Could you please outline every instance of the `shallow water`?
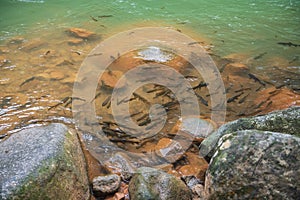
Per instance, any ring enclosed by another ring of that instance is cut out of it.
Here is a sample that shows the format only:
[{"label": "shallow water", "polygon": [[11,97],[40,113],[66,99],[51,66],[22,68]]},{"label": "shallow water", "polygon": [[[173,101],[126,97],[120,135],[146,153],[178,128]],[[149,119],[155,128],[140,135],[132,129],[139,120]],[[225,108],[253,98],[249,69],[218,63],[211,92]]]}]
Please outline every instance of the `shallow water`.
[{"label": "shallow water", "polygon": [[[11,133],[30,124],[39,124],[45,122],[61,122],[73,126],[70,99],[65,99],[72,95],[73,82],[80,65],[84,58],[99,42],[115,33],[137,27],[148,26],[167,26],[184,33],[204,42],[220,70],[225,62],[224,57],[234,58],[234,62],[240,62],[246,64],[251,71],[270,84],[267,87],[286,85],[285,95],[291,97],[289,104],[299,104],[299,99],[300,47],[278,45],[277,42],[291,42],[295,44],[300,44],[300,1],[291,0],[257,1],[228,1],[224,2],[220,0],[208,1],[191,0],[181,1],[128,1],[124,0],[110,1],[88,1],[28,0],[18,1],[1,0],[0,5],[0,59],[1,63],[0,86],[0,134]],[[230,72],[225,70],[223,77],[226,86],[228,98],[235,96],[237,91],[242,87],[252,87],[244,104],[236,102],[228,106],[227,121],[235,119],[239,117],[262,113],[270,110],[275,101],[256,100],[257,96],[261,95],[268,99],[270,93],[259,93],[261,85],[257,82],[248,84],[249,80],[247,75],[237,79]],[[84,28],[97,33],[97,37],[92,40],[88,40],[79,45],[70,45],[67,41],[74,38],[65,32],[69,27],[77,27]],[[268,109],[260,110],[254,106],[265,101]],[[99,109],[99,119],[110,114],[107,110]],[[107,97],[99,96],[97,101],[100,106]],[[209,108],[202,105],[203,114],[209,115]],[[277,97],[279,104],[285,101]],[[205,97],[209,105],[209,96]],[[203,95],[207,95],[204,90]]]}]

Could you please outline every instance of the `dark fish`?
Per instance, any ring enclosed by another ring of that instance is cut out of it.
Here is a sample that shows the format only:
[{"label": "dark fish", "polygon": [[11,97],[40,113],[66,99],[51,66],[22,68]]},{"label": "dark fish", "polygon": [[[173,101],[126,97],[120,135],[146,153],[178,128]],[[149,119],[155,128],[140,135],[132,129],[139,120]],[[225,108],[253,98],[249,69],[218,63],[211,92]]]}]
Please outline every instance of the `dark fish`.
[{"label": "dark fish", "polygon": [[144,114],[144,115],[137,119],[138,122],[148,117],[148,114]]},{"label": "dark fish", "polygon": [[244,102],[246,98],[251,94],[249,93],[246,95],[241,99],[240,99],[238,103],[240,104]]},{"label": "dark fish", "polygon": [[208,106],[208,101],[206,101],[203,97],[196,93],[196,95],[200,101],[203,105]]},{"label": "dark fish", "polygon": [[241,92],[245,90],[251,90],[251,88],[249,87],[245,88],[242,88],[238,90],[234,91],[237,93]]},{"label": "dark fish", "polygon": [[291,42],[278,42],[277,44],[285,46],[292,46],[296,47],[300,46],[299,44],[295,44]]},{"label": "dark fish", "polygon": [[154,98],[156,98],[160,96],[163,96],[171,92],[170,90],[164,90],[162,91],[158,93],[157,92]]},{"label": "dark fish", "polygon": [[152,93],[157,91],[164,90],[164,88],[155,88],[146,92],[148,93]]},{"label": "dark fish", "polygon": [[20,88],[21,87],[25,84],[29,82],[34,80],[36,77],[35,78],[34,76],[26,80],[22,83],[20,84]]},{"label": "dark fish", "polygon": [[259,55],[254,57],[254,58],[252,59],[257,60],[261,58],[268,53],[266,52],[260,54]]},{"label": "dark fish", "polygon": [[0,135],[0,139],[2,139],[6,137],[7,136],[9,135],[6,134],[2,134],[4,135]]},{"label": "dark fish", "polygon": [[49,50],[44,54],[47,55],[50,53],[50,50]]},{"label": "dark fish", "polygon": [[203,42],[192,42],[188,43],[188,45],[201,44],[203,44]]},{"label": "dark fish", "polygon": [[110,57],[113,61],[117,59],[115,57],[111,55]]},{"label": "dark fish", "polygon": [[289,64],[293,63],[294,62],[299,60],[299,56],[294,56],[292,60],[288,62],[290,63]]},{"label": "dark fish", "polygon": [[134,96],[135,97],[139,99],[145,103],[150,104],[150,102],[146,99],[138,94],[134,92],[133,94]]},{"label": "dark fish", "polygon": [[97,22],[98,20],[92,16],[89,17],[94,21]]},{"label": "dark fish", "polygon": [[135,113],[134,113],[129,116],[132,117],[133,117],[142,113],[142,111],[140,111]]},{"label": "dark fish", "polygon": [[259,79],[254,75],[250,73],[248,73],[249,78],[254,80],[254,81],[259,83],[264,86],[266,85],[264,82]]},{"label": "dark fish", "polygon": [[94,53],[96,54],[88,55],[88,57],[98,56],[103,54],[101,53]]},{"label": "dark fish", "polygon": [[261,107],[263,104],[267,102],[267,100],[260,102],[258,105],[253,108],[253,109],[257,109]]},{"label": "dark fish", "polygon": [[109,96],[103,101],[102,106],[102,107],[106,106],[110,101],[111,100],[111,96]]},{"label": "dark fish", "polygon": [[144,126],[152,121],[150,120],[152,119],[148,118],[146,120],[138,124],[138,126]]},{"label": "dark fish", "polygon": [[98,18],[106,18],[113,17],[113,15],[102,15],[98,16]]},{"label": "dark fish", "polygon": [[240,96],[244,94],[242,91],[241,93],[236,95],[232,97],[227,100],[227,103],[233,102],[239,98]]},{"label": "dark fish", "polygon": [[208,86],[208,83],[206,83],[202,81],[198,84],[198,85],[193,87],[194,90],[198,88],[202,89],[200,88],[204,87]]}]

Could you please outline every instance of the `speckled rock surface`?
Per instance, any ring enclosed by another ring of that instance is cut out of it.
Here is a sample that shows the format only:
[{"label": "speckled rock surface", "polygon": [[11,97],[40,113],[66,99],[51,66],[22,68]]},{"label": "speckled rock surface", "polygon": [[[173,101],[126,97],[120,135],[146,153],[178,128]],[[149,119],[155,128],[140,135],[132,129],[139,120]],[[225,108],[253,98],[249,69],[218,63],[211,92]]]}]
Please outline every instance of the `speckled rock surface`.
[{"label": "speckled rock surface", "polygon": [[220,138],[224,135],[230,133],[241,130],[251,130],[255,129],[257,130],[278,132],[293,135],[300,137],[300,106],[296,106],[287,109],[278,111],[272,112],[266,115],[261,116],[257,116],[246,118],[242,118],[228,123],[222,126],[216,131],[214,132],[201,143],[200,148],[200,156],[211,158],[215,152],[217,143]]},{"label": "speckled rock surface", "polygon": [[300,138],[290,135],[266,131],[250,130],[231,132],[223,136],[219,141],[214,155],[211,160],[206,176],[205,185],[205,199],[292,199],[299,199],[300,195]]},{"label": "speckled rock surface", "polygon": [[148,200],[152,199],[171,200],[177,199],[184,200],[189,200],[192,199],[191,192],[183,182],[173,176],[162,171],[151,168],[145,167],[141,167],[137,172],[130,181],[129,186],[129,192],[131,200],[143,200],[148,199]]},{"label": "speckled rock surface", "polygon": [[102,195],[109,194],[115,192],[119,189],[121,181],[121,179],[118,175],[114,174],[109,174],[111,175],[101,176],[95,177],[93,180],[93,191],[94,193],[98,193],[98,195]]},{"label": "speckled rock surface", "polygon": [[0,178],[1,182],[0,199],[89,199],[89,193],[88,182],[85,162],[76,133],[69,130],[64,124],[49,124],[51,125],[40,127],[28,128],[14,134],[7,139],[0,143]]}]

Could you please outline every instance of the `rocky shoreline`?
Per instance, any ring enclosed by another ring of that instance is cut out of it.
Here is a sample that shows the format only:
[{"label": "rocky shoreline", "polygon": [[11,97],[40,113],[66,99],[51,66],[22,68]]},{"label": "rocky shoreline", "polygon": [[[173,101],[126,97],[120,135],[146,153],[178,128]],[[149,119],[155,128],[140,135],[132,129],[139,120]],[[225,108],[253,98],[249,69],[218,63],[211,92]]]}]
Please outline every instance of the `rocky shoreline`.
[{"label": "rocky shoreline", "polygon": [[225,124],[204,139],[200,145],[200,157],[204,157],[209,162],[204,181],[195,175],[188,175],[179,177],[170,173],[169,167],[165,166],[159,169],[143,167],[134,172],[128,180],[118,174],[112,174],[109,170],[99,176],[93,177],[93,181],[88,181],[88,171],[79,140],[75,131],[67,128],[64,124],[52,124],[45,126],[25,129],[12,135],[1,143],[0,153],[1,199],[100,199],[104,197],[108,199],[196,199],[258,199],[262,198],[271,199],[297,199],[300,195],[300,183],[298,179],[300,175],[300,140],[299,136],[300,130],[300,107],[295,106],[284,110],[275,111],[265,115],[243,118]]}]

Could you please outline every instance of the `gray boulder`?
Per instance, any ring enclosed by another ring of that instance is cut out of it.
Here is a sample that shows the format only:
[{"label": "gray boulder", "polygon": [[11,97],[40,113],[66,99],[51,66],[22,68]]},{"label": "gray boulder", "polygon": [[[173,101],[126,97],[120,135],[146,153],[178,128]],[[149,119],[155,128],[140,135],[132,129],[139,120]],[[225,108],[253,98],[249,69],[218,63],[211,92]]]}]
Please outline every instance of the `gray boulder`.
[{"label": "gray boulder", "polygon": [[215,153],[210,162],[208,170],[206,174],[204,195],[206,199],[292,199],[299,199],[300,195],[300,138],[290,135],[266,131],[250,130],[231,132],[225,135],[219,140]]},{"label": "gray boulder", "polygon": [[0,143],[0,183],[1,181],[0,199],[89,199],[89,189],[85,161],[76,133],[69,130],[64,124],[51,124],[47,126],[28,128],[16,133]]},{"label": "gray boulder", "polygon": [[242,130],[255,130],[270,131],[284,133],[294,135],[300,137],[300,106],[296,106],[287,109],[278,111],[272,112],[266,115],[261,116],[257,116],[246,118],[242,118],[228,123],[222,126],[216,131],[214,132],[201,143],[200,148],[200,155],[204,157],[211,158],[216,150],[217,144],[219,140],[223,135],[237,131]]},{"label": "gray boulder", "polygon": [[146,167],[143,167],[138,169],[137,173],[134,175],[129,184],[129,192],[131,200],[159,200],[157,199],[164,200],[172,200],[176,199],[185,200],[190,200],[192,197],[191,192],[185,184],[180,180],[175,177],[160,170],[155,169]]}]

